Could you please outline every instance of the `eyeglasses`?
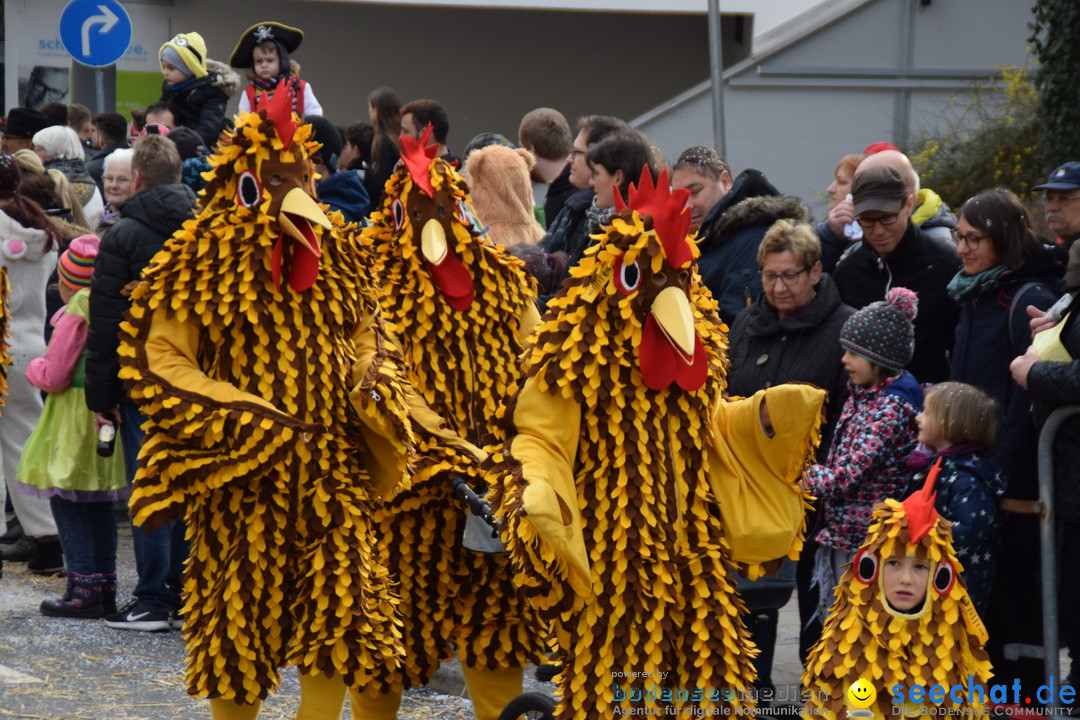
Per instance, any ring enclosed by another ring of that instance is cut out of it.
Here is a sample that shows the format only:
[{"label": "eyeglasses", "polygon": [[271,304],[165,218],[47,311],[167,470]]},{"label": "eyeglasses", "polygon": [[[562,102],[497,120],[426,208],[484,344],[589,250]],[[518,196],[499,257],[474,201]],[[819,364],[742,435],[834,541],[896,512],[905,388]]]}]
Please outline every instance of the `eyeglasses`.
[{"label": "eyeglasses", "polygon": [[1045,203],[1055,202],[1060,204],[1064,204],[1072,202],[1080,198],[1078,195],[1068,195],[1055,193],[1048,191],[1045,198]]},{"label": "eyeglasses", "polygon": [[875,224],[879,224],[883,226],[890,226],[896,223],[899,216],[896,212],[891,214],[887,214],[872,218],[857,217],[856,220],[863,230],[869,230],[873,228]]},{"label": "eyeglasses", "polygon": [[107,175],[102,177],[103,183],[123,183],[130,182],[131,178],[127,176],[111,176]]},{"label": "eyeglasses", "polygon": [[789,286],[797,282],[800,276],[808,270],[804,269],[796,271],[786,271],[782,273],[777,273],[766,271],[761,271],[759,275],[764,286],[770,287],[779,279],[784,286]]},{"label": "eyeglasses", "polygon": [[956,233],[958,244],[962,243],[970,250],[976,250],[983,241],[990,236],[986,234],[968,234]]},{"label": "eyeglasses", "polygon": [[572,157],[583,156],[587,153],[587,150],[572,149],[570,154]]}]

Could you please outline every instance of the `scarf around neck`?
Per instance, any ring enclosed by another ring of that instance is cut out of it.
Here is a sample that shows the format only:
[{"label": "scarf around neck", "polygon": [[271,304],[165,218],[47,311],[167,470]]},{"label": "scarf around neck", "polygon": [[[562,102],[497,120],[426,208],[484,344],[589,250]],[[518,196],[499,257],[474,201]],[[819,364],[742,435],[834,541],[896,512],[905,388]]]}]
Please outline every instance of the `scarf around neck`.
[{"label": "scarf around neck", "polygon": [[1004,265],[1000,265],[972,276],[960,271],[954,276],[947,286],[947,291],[958,301],[967,300],[982,292],[986,287],[990,285],[1003,273],[1009,269]]}]

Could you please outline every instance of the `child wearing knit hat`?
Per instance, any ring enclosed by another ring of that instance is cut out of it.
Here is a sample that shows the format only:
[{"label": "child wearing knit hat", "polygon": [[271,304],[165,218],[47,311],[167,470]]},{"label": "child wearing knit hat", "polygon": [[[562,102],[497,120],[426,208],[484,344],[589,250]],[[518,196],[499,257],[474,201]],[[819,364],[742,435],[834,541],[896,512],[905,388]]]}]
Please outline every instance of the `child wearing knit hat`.
[{"label": "child wearing knit hat", "polygon": [[178,33],[159,49],[159,58],[163,79],[161,102],[165,103],[172,113],[176,126],[188,127],[198,133],[207,149],[214,147],[225,125],[225,109],[228,99],[240,86],[239,76],[222,62],[208,59],[205,41],[198,32]]},{"label": "child wearing knit hat", "polygon": [[85,405],[84,351],[88,327],[90,284],[100,240],[94,234],[76,237],[60,257],[58,270],[61,297],[66,304],[51,319],[54,331],[44,355],[31,361],[26,371],[27,382],[48,393],[42,413],[21,454],[17,472],[17,492],[49,498],[67,564],[67,590],[63,596],[41,602],[41,614],[54,617],[97,618],[116,611],[116,528],[112,502],[128,496],[120,452],[102,457],[94,415]]},{"label": "child wearing knit hat", "polygon": [[910,475],[905,462],[915,447],[918,434],[916,415],[922,410],[923,390],[913,376],[902,368],[911,361],[914,351],[914,321],[917,310],[917,296],[907,288],[892,288],[884,301],[874,302],[851,315],[841,330],[840,342],[845,351],[841,361],[849,374],[849,394],[836,427],[826,463],[811,465],[803,479],[803,486],[816,497],[819,513],[816,541],[819,545],[814,565],[814,582],[820,589],[819,618],[824,619],[840,576],[868,531],[874,505],[889,497],[900,497]]}]

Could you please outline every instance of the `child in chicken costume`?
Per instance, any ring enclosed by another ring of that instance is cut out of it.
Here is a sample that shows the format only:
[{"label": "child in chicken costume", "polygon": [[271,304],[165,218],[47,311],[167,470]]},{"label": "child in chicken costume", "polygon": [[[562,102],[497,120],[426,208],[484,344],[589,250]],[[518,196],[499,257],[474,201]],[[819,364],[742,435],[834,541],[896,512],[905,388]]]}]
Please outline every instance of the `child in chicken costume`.
[{"label": "child in chicken costume", "polygon": [[[982,715],[985,698],[968,692],[969,685],[981,685],[984,693],[991,669],[987,653],[983,649],[987,636],[961,577],[962,568],[952,547],[950,523],[937,513],[933,487],[941,467],[935,466],[927,476],[924,487],[902,502],[890,499],[876,505],[868,535],[841,579],[821,637],[811,650],[803,677],[809,707],[818,710],[806,716],[841,720],[857,707],[851,703],[850,687],[861,680],[876,692],[876,700],[869,708],[879,720],[895,716],[893,689],[900,686],[906,700],[913,685],[921,685],[923,692],[935,685],[945,688],[941,715],[947,706],[951,714]],[[884,577],[886,563],[912,557],[929,565],[923,602],[905,610],[898,609],[887,599],[888,588]],[[948,694],[954,684],[963,687],[959,702]]]},{"label": "child in chicken costume", "polygon": [[[493,430],[497,409],[518,372],[517,360],[529,332],[538,320],[534,287],[521,262],[478,235],[467,214],[469,200],[464,180],[448,163],[435,157],[436,145],[427,146],[433,129],[428,125],[418,140],[402,136],[402,163],[386,184],[382,204],[362,233],[375,261],[382,292],[380,300],[388,329],[403,346],[410,382],[456,434],[479,446]],[[459,657],[477,720],[495,720],[506,703],[521,691],[522,666],[538,659],[544,647],[534,613],[514,589],[505,555],[476,553],[461,545],[467,510],[446,481],[415,478],[379,508],[380,534],[391,553],[391,570],[399,586],[406,656],[403,669],[388,668],[376,684],[383,700],[368,704],[369,715],[394,719],[403,688],[427,683],[444,659]]]},{"label": "child in chicken costume", "polygon": [[796,484],[817,443],[824,391],[805,385],[781,385],[744,400],[724,398],[725,335],[712,298],[700,282],[685,190],[670,191],[664,170],[656,188],[646,168],[637,187],[630,187],[628,208],[616,191],[616,215],[552,302],[523,358],[523,378],[511,393],[503,420],[508,443],[491,457],[496,506],[519,586],[553,627],[560,674],[557,718],[604,720],[644,708],[684,705],[696,708],[752,708],[753,646],[741,621],[744,609],[731,577],[734,560],[755,564],[795,555],[801,547],[805,499]]},{"label": "child in chicken costume", "polygon": [[[165,243],[135,290],[121,351],[129,392],[149,418],[130,506],[136,523],[151,525],[170,514],[183,513],[192,549],[184,583],[188,692],[210,698],[214,720],[256,717],[262,699],[278,683],[280,666],[298,666],[301,686],[300,719],[339,718],[347,688],[357,689],[399,664],[402,652],[393,585],[371,523],[375,497],[408,477],[466,465],[467,446],[438,428],[440,422],[407,387],[398,353],[382,331],[375,289],[362,247],[328,218],[315,202],[311,156],[318,147],[286,103],[271,101],[269,108],[238,116],[235,130],[216,150],[201,212]],[[427,456],[417,462],[412,450],[423,441]]]}]

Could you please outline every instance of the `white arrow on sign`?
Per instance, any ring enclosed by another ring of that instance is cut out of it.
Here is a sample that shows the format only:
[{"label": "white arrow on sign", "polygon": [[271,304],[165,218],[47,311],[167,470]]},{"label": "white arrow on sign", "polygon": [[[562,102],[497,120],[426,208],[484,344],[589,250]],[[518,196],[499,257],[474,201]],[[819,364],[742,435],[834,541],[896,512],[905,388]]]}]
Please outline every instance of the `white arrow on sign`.
[{"label": "white arrow on sign", "polygon": [[119,18],[108,6],[102,5],[97,5],[102,14],[89,17],[85,20],[81,28],[82,48],[82,55],[85,57],[91,55],[90,36],[90,30],[92,26],[99,25],[103,27],[98,31],[102,34],[108,33],[119,20]]}]

